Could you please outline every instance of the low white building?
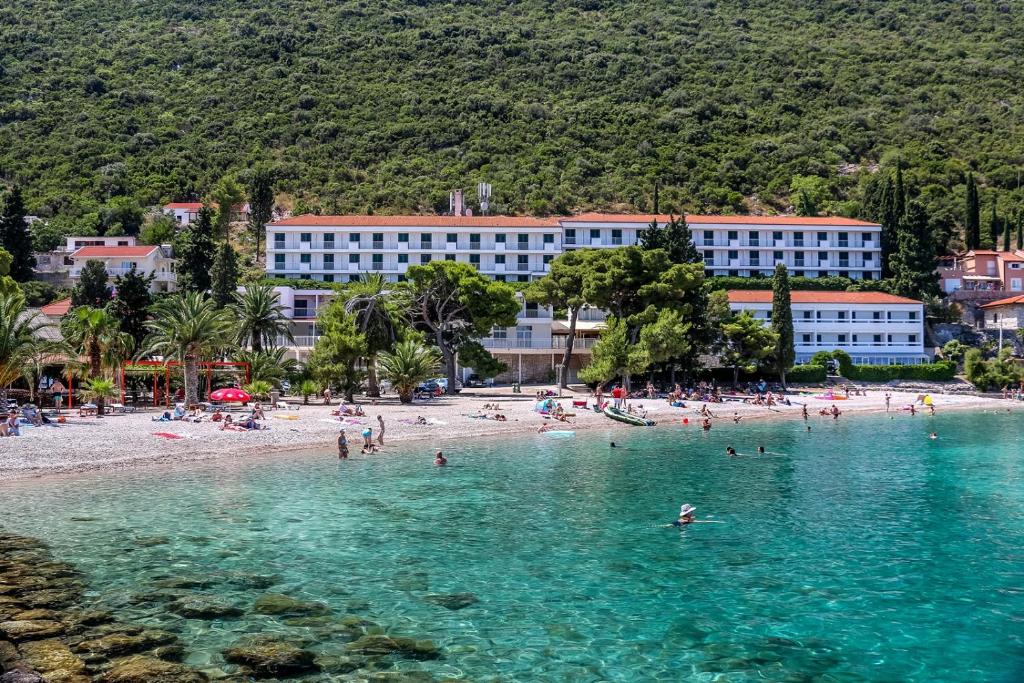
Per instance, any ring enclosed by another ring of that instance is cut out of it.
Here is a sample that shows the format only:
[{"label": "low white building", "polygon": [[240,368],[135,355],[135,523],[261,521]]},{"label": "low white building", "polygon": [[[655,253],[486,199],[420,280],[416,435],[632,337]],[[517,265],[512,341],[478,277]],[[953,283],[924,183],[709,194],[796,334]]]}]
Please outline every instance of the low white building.
[{"label": "low white building", "polygon": [[[162,210],[164,214],[172,217],[183,227],[187,226],[197,218],[199,212],[205,204],[201,202],[177,202],[163,205]],[[231,222],[248,222],[250,214],[250,207],[249,203],[233,206],[231,218]],[[218,207],[216,203],[210,203],[210,208],[216,210]]]},{"label": "low white building", "polygon": [[[924,350],[924,305],[920,301],[879,292],[814,291],[791,291],[796,363],[804,363],[819,351],[844,350],[856,364],[878,365],[923,363],[929,360]],[[734,312],[747,311],[766,324],[771,324],[772,290],[729,290],[729,306]]]},{"label": "low white building", "polygon": [[174,262],[170,244],[159,246],[84,246],[77,249],[70,256],[72,263],[69,273],[71,283],[76,284],[80,278],[82,270],[88,261],[99,261],[103,263],[110,278],[127,274],[134,266],[139,274],[155,276],[151,286],[152,292],[167,292],[176,290],[176,276],[174,270]]}]

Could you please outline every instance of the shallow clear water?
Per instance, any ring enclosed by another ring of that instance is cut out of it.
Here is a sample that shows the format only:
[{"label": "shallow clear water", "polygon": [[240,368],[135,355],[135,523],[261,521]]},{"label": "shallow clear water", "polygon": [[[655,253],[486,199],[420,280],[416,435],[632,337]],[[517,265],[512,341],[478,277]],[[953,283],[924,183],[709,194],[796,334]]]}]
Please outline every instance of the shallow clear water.
[{"label": "shallow clear water", "polygon": [[[204,576],[218,582],[208,589],[246,608],[268,590],[329,603],[335,615],[360,614],[395,633],[436,640],[445,653],[437,662],[396,662],[395,667],[475,680],[568,681],[1019,681],[1024,673],[1024,448],[1017,416],[958,414],[928,417],[813,419],[810,434],[800,422],[723,425],[706,435],[691,427],[581,434],[573,439],[530,434],[516,441],[481,441],[451,451],[449,468],[433,468],[428,445],[408,446],[399,455],[338,462],[331,452],[216,463],[53,478],[0,487],[0,524],[51,542],[58,557],[77,563],[88,574],[95,597],[126,617],[179,631],[196,666],[219,665],[218,652],[247,632],[305,632],[265,615],[213,622],[180,619],[152,606],[132,606],[126,597],[167,576]],[[269,589],[245,589],[229,581],[233,571],[280,575],[281,583]],[[698,506],[697,517],[725,522],[666,530],[682,501]],[[429,594],[469,592],[480,602],[455,612],[423,599]],[[725,458],[728,444],[747,454],[763,443],[773,456]],[[630,449],[608,449],[609,437]]]}]

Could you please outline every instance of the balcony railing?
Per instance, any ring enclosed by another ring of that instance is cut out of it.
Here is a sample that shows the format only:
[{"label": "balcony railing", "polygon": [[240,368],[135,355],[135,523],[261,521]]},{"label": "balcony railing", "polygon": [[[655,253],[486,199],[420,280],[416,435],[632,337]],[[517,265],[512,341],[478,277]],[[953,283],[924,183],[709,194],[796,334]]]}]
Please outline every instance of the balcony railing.
[{"label": "balcony railing", "polygon": [[[542,350],[565,349],[565,336],[547,339],[519,338],[485,338],[480,340],[481,345],[486,349],[525,349]],[[573,349],[590,349],[597,340],[593,338],[576,338]]]}]

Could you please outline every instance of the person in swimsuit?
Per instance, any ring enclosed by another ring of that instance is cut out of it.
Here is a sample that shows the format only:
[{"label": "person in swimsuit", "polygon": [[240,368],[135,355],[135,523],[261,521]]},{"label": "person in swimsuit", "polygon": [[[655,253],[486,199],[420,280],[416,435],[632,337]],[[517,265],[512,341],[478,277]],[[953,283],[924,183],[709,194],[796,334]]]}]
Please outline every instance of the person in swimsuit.
[{"label": "person in swimsuit", "polygon": [[710,430],[712,426],[711,420],[707,418],[705,418],[702,423],[702,429],[705,431],[710,431]]},{"label": "person in swimsuit", "polygon": [[349,451],[345,430],[341,429],[337,441],[339,459],[348,459]]},{"label": "person in swimsuit", "polygon": [[727,446],[727,447],[726,451],[728,456],[736,456],[737,454],[736,450],[731,446]]},{"label": "person in swimsuit", "polygon": [[434,465],[437,466],[444,466],[447,464],[447,460],[441,451],[437,451],[435,456]]},{"label": "person in swimsuit", "polygon": [[379,425],[379,429],[377,439],[377,443],[380,447],[384,445],[385,424],[381,415],[377,415],[377,420]]},{"label": "person in swimsuit", "polygon": [[758,446],[757,453],[760,455],[765,455],[765,450],[763,446]]},{"label": "person in swimsuit", "polygon": [[677,520],[666,526],[675,527],[681,527],[690,524],[694,522],[694,513],[696,509],[695,507],[689,504],[683,504],[680,509],[679,516]]}]

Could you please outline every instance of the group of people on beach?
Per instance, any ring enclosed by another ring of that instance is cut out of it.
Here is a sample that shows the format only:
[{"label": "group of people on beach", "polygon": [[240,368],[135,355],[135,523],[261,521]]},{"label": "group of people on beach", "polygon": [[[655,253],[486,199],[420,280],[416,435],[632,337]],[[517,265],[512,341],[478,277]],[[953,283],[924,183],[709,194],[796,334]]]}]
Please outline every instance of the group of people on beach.
[{"label": "group of people on beach", "polygon": [[[373,454],[378,452],[384,446],[385,428],[385,422],[382,416],[377,414],[378,430],[375,442],[372,427],[366,426],[361,430],[362,442],[360,449],[360,454]],[[337,439],[338,455],[340,460],[349,458],[349,447],[345,428],[342,428]]]}]

